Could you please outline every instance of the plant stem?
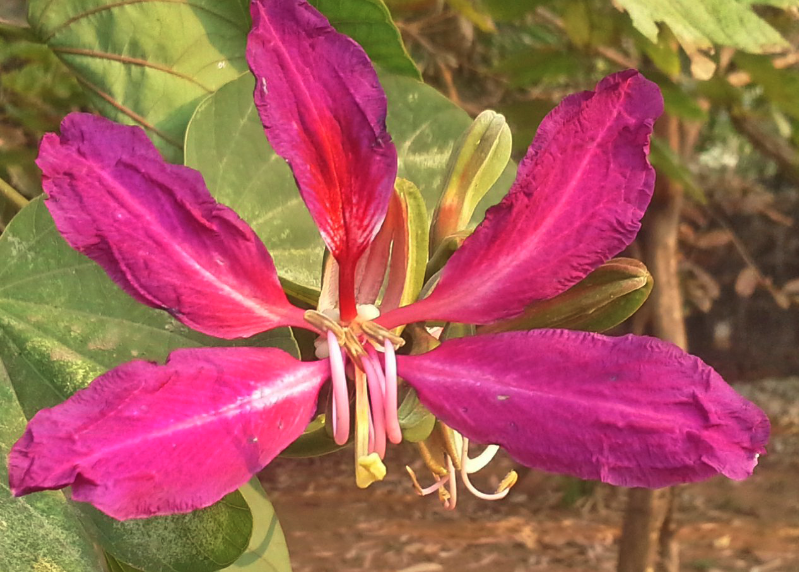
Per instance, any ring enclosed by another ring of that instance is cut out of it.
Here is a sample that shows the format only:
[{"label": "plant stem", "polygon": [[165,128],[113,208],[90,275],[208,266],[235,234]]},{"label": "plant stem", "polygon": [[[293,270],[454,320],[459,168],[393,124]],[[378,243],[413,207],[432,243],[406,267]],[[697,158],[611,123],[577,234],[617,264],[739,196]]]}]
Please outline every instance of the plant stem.
[{"label": "plant stem", "polygon": [[7,199],[19,210],[25,207],[30,201],[0,177],[0,194]]}]

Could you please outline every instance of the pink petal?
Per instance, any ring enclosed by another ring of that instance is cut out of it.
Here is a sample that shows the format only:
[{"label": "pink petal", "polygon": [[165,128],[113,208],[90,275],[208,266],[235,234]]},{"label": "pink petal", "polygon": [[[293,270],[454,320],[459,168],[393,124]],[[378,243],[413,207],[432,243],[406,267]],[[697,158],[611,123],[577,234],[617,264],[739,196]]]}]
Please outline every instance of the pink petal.
[{"label": "pink petal", "polygon": [[448,262],[437,286],[429,298],[386,315],[380,322],[386,327],[429,319],[481,324],[514,317],[533,301],[548,299],[566,290],[627,246],[636,235],[653,190],[655,174],[647,159],[652,125],[663,109],[662,98],[656,85],[632,69],[605,78],[594,91],[569,96],[547,116],[519,169],[516,181],[503,202],[488,211],[485,219]]},{"label": "pink petal", "polygon": [[535,330],[464,338],[445,342],[437,350],[417,356],[397,356],[399,374],[416,389],[423,404],[442,421],[476,442],[501,445],[520,463],[535,468],[623,486],[659,487],[704,479],[719,473],[738,480],[750,475],[769,435],[769,421],[761,410],[738,395],[716,372],[697,358],[655,338],[628,336],[619,338],[562,330]]},{"label": "pink petal", "polygon": [[10,453],[9,480],[13,494],[17,496],[47,489],[58,489],[71,485],[73,499],[88,502],[117,520],[187,512],[210,505],[242,485],[302,433],[315,412],[317,393],[329,374],[328,362],[300,362],[280,350],[268,348],[213,348],[174,351],[164,366],[144,361],[133,361],[111,370],[61,404],[36,414]]},{"label": "pink petal", "polygon": [[59,231],[71,246],[97,262],[120,287],[142,303],[165,310],[189,326],[204,333],[225,338],[245,337],[282,325],[304,325],[302,311],[291,305],[283,293],[270,255],[254,232],[230,209],[217,203],[210,195],[199,173],[186,167],[166,164],[140,128],[120,125],[89,114],[73,113],[63,119],[61,135],[45,134],[37,162],[42,171],[47,206]]},{"label": "pink petal", "polygon": [[370,60],[358,44],[333,29],[325,18],[304,0],[254,0],[251,5],[253,28],[248,38],[247,55],[249,64],[256,78],[255,101],[268,138],[275,151],[287,160],[292,169],[302,196],[328,247],[341,266],[343,275],[352,275],[355,264],[375,236],[385,216],[397,171],[397,154],[385,127],[386,99]]}]

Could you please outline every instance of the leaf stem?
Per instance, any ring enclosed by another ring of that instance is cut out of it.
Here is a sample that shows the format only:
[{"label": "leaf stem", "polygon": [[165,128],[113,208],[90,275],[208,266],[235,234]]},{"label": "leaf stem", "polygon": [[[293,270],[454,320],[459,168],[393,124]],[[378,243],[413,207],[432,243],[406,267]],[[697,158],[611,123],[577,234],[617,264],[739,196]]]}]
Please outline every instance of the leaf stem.
[{"label": "leaf stem", "polygon": [[7,199],[19,210],[25,207],[30,201],[10,185],[4,179],[0,178],[0,194]]}]

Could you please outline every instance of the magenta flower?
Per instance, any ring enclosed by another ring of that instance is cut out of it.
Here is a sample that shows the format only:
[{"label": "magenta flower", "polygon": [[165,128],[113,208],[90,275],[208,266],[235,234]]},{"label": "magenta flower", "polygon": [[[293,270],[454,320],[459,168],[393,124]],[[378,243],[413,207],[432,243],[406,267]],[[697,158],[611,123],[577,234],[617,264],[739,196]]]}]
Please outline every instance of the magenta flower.
[{"label": "magenta flower", "polygon": [[504,447],[520,464],[623,486],[659,487],[723,474],[737,480],[750,475],[767,440],[769,424],[762,411],[736,394],[709,366],[664,341],[631,335],[619,338],[561,330],[504,333],[451,340],[423,355],[394,355],[399,341],[388,329],[427,320],[487,324],[519,315],[529,303],[559,295],[632,242],[653,190],[654,173],[647,160],[649,136],[663,103],[657,87],[632,70],[607,77],[592,91],[569,96],[544,120],[509,192],[451,258],[430,296],[405,307],[358,310],[357,266],[385,220],[397,172],[397,154],[385,127],[386,99],[367,55],[303,0],[255,0],[247,56],[256,80],[255,101],[271,145],[291,166],[301,194],[338,266],[338,314],[307,313],[289,303],[281,288],[272,259],[253,231],[230,209],[214,201],[197,171],[165,163],[141,130],[81,113],[64,119],[60,136],[46,135],[39,156],[49,211],[69,244],[101,265],[118,285],[142,303],[165,310],[192,329],[225,339],[245,337],[283,325],[311,329],[328,341],[329,359],[304,363],[275,348],[184,349],[173,352],[164,366],[136,359],[111,370],[59,406],[38,412],[10,454],[10,484],[14,495],[72,486],[72,495],[119,519],[185,512],[210,505],[243,484],[299,436],[316,413],[318,392],[332,375],[335,439],[345,443],[350,433],[348,382],[356,387],[355,437],[360,485],[376,479],[386,441],[402,440],[397,420],[397,374],[411,386],[431,413],[469,440]]}]

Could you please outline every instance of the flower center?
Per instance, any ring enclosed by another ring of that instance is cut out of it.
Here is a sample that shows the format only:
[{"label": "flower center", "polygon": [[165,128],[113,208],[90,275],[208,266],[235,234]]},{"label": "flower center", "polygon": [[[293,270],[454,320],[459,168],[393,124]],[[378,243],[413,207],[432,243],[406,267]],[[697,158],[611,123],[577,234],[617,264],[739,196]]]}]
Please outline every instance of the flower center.
[{"label": "flower center", "polygon": [[305,313],[305,319],[323,333],[315,342],[316,357],[330,359],[332,390],[332,424],[334,440],[339,445],[346,444],[350,434],[350,407],[348,377],[353,381],[355,390],[355,461],[356,483],[360,488],[366,488],[374,482],[384,478],[386,471],[382,461],[385,455],[387,440],[397,445],[402,439],[397,412],[397,377],[395,349],[405,344],[402,338],[372,321],[379,316],[379,310],[374,305],[360,305],[357,317],[347,324],[342,323],[336,309],[331,309],[321,312],[310,310]]}]

